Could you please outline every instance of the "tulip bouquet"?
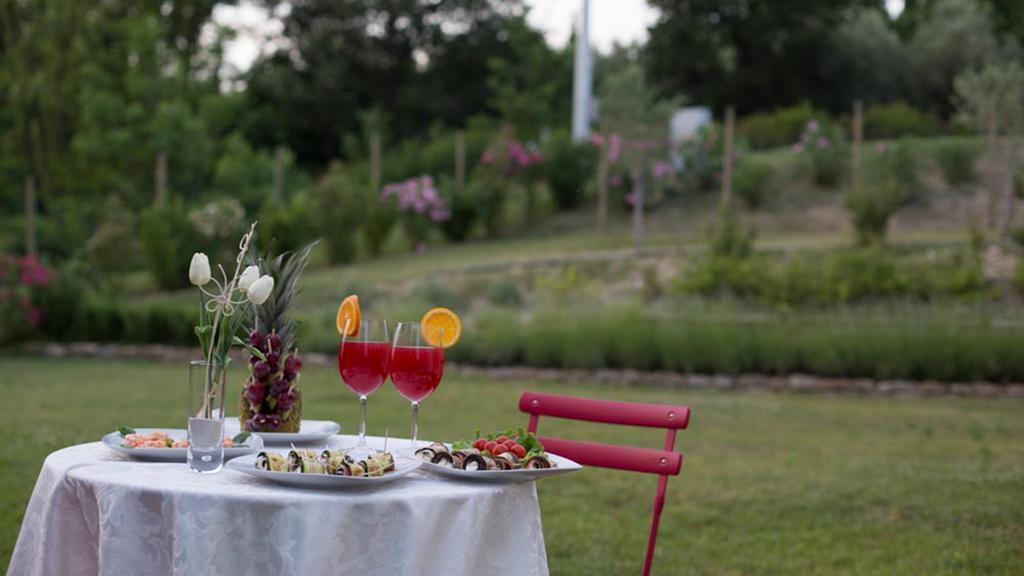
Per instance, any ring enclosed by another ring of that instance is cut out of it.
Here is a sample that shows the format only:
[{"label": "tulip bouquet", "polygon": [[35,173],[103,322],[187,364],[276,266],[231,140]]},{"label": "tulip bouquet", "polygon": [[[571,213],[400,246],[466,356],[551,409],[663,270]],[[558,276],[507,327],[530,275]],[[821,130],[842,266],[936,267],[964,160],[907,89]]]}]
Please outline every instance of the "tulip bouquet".
[{"label": "tulip bouquet", "polygon": [[218,266],[220,278],[216,278],[212,273],[208,257],[203,253],[195,253],[192,258],[189,271],[189,281],[200,289],[200,322],[195,331],[200,343],[206,367],[205,388],[206,392],[196,417],[209,418],[213,410],[212,403],[222,392],[225,369],[229,361],[228,355],[232,346],[238,345],[248,349],[250,353],[262,355],[262,353],[237,336],[250,306],[260,306],[268,299],[274,287],[274,278],[269,275],[261,275],[257,266],[251,265],[243,269],[256,225],[255,221],[241,239],[234,272],[230,277],[222,266]]}]

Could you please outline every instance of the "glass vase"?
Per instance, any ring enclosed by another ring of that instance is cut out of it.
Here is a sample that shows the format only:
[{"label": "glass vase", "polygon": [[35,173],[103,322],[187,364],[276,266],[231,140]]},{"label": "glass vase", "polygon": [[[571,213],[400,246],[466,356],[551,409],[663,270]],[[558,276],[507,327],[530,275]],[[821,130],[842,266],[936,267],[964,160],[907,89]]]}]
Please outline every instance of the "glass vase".
[{"label": "glass vase", "polygon": [[187,462],[190,469],[198,473],[216,473],[223,467],[224,457],[224,402],[227,372],[226,366],[216,361],[192,360],[189,366],[188,437]]}]

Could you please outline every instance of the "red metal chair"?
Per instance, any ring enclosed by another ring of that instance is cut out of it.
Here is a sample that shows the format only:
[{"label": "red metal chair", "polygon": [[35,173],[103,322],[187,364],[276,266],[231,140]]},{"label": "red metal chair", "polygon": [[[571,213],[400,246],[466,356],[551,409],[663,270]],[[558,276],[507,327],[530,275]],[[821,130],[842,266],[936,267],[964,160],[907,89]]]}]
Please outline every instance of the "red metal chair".
[{"label": "red metal chair", "polygon": [[542,393],[524,392],[519,401],[519,410],[530,415],[528,430],[535,433],[540,415],[566,419],[635,426],[667,428],[663,450],[578,441],[542,436],[537,437],[549,452],[564,456],[584,465],[639,472],[658,474],[659,480],[653,507],[653,515],[642,575],[649,576],[651,568],[661,513],[664,506],[668,475],[679,475],[683,455],[673,451],[677,430],[687,428],[691,410],[687,406],[635,403],[590,399]]}]

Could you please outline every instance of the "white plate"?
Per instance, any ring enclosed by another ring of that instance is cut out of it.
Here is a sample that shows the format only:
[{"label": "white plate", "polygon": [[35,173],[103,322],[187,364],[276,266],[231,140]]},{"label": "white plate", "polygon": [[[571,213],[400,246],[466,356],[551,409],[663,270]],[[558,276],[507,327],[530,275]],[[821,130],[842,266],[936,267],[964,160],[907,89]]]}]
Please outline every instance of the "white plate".
[{"label": "white plate", "polygon": [[557,467],[546,469],[485,470],[481,471],[470,471],[452,468],[424,461],[415,456],[409,449],[399,451],[398,456],[403,460],[415,459],[420,461],[424,470],[443,476],[469,481],[499,483],[510,483],[531,481],[581,470],[583,466],[569,459],[547,452],[548,459]]},{"label": "white plate", "polygon": [[[187,448],[129,448],[124,446],[124,438],[116,431],[103,436],[102,442],[113,451],[125,454],[138,459],[155,461],[178,462],[185,462]],[[246,455],[262,450],[263,442],[258,436],[253,435],[246,442],[246,446],[229,448],[225,448],[225,460]],[[136,433],[145,434],[156,431],[165,432],[173,441],[187,437],[187,431],[183,429],[143,428],[137,428]],[[236,433],[224,434],[229,437],[233,437]]]},{"label": "white plate", "polygon": [[[299,433],[272,433],[256,432],[252,434],[260,436],[266,445],[281,444],[297,444],[323,441],[339,432],[342,427],[337,423],[332,421],[316,420],[309,420],[303,419],[300,424]],[[226,435],[232,436],[240,431],[238,417],[228,417],[225,421]]]},{"label": "white plate", "polygon": [[[226,467],[260,478],[285,485],[305,487],[350,488],[374,486],[390,482],[398,479],[417,469],[422,462],[418,462],[408,459],[397,459],[395,470],[376,477],[351,477],[323,474],[310,474],[294,472],[281,472],[262,470],[255,467],[256,453],[230,461]],[[287,451],[277,451],[283,454],[287,455]]]}]

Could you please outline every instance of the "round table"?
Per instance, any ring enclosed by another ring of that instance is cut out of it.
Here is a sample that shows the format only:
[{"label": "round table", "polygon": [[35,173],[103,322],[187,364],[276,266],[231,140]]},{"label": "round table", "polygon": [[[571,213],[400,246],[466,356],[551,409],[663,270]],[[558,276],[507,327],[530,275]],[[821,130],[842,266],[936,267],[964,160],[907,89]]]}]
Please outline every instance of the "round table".
[{"label": "round table", "polygon": [[[359,490],[317,490],[276,485],[227,468],[216,474],[200,475],[189,471],[184,463],[139,462],[114,453],[98,442],[61,449],[47,457],[32,495],[9,568],[8,575],[134,575],[261,574],[286,575],[355,574],[362,576],[419,575],[547,575],[547,564],[535,484],[479,484],[442,479],[419,470],[394,482]],[[338,436],[331,443],[354,444],[352,437]],[[405,446],[409,440],[391,439],[392,446]],[[371,446],[380,447],[383,439],[369,438]]]}]

